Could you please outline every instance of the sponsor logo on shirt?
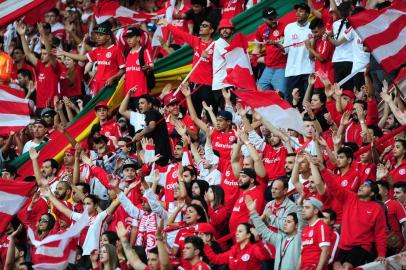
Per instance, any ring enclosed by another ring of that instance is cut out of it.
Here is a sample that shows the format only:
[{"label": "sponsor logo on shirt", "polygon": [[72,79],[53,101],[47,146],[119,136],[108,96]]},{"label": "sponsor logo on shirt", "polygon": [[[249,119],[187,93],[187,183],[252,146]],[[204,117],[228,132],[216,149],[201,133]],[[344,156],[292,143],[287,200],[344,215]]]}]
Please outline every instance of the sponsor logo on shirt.
[{"label": "sponsor logo on shirt", "polygon": [[111,61],[97,61],[97,64],[100,65],[111,65]]},{"label": "sponsor logo on shirt", "polygon": [[267,164],[271,164],[276,163],[280,161],[280,157],[277,157],[272,159],[268,158],[264,158],[263,161],[263,162]]}]

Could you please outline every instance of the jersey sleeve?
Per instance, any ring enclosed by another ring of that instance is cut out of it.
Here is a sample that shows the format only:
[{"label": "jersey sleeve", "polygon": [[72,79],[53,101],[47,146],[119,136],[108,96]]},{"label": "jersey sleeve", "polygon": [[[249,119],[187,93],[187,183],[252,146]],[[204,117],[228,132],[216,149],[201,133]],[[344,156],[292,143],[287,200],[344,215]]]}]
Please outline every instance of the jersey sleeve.
[{"label": "jersey sleeve", "polygon": [[319,225],[318,236],[318,244],[320,248],[324,247],[325,246],[330,246],[330,240],[331,242],[330,235],[330,230],[324,222],[320,220],[319,222],[322,223]]},{"label": "jersey sleeve", "polygon": [[396,217],[400,224],[403,224],[401,223],[406,222],[406,212],[404,207],[398,202],[396,202],[396,206],[395,211]]},{"label": "jersey sleeve", "polygon": [[96,62],[97,60],[97,49],[98,48],[94,49],[93,50],[88,52],[86,55],[89,61],[92,62]]},{"label": "jersey sleeve", "polygon": [[117,46],[116,48],[116,56],[117,66],[121,69],[125,68],[125,59],[123,54],[122,51],[121,52]]}]

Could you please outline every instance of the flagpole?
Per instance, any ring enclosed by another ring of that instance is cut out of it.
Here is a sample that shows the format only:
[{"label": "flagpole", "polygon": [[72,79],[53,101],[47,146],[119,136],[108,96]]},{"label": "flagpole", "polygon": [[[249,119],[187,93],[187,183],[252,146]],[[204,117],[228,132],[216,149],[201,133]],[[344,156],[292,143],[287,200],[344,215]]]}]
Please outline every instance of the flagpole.
[{"label": "flagpole", "polygon": [[361,67],[355,70],[355,71],[348,75],[339,82],[338,81],[338,85],[342,86],[344,84],[347,82],[358,73],[367,66],[365,65],[366,66],[361,66]]},{"label": "flagpole", "polygon": [[[204,57],[200,57],[199,59],[192,68],[191,70],[183,80],[176,90],[173,95],[175,95],[180,91],[181,85],[185,83],[189,78],[191,75],[195,70],[200,63]],[[210,50],[214,45],[214,40],[206,49],[206,50]]]}]

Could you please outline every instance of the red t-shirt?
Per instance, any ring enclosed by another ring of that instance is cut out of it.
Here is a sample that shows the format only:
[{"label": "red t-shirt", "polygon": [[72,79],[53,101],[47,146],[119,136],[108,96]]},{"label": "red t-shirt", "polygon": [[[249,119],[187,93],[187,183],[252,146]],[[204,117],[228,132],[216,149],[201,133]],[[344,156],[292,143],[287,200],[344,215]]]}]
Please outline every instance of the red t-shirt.
[{"label": "red t-shirt", "polygon": [[[320,39],[316,40],[314,49],[324,60],[323,62],[316,60],[315,61],[315,71],[318,72],[324,73],[327,75],[330,82],[334,82],[334,69],[332,63],[332,58],[334,51],[334,47],[330,42],[326,40],[325,40]],[[324,88],[324,84],[322,83],[318,77],[317,78],[315,82],[315,88]]]},{"label": "red t-shirt", "polygon": [[[193,25],[193,22],[189,20],[181,20],[174,19],[171,23],[174,27],[178,28],[180,31],[189,32],[189,28],[188,26],[189,24]],[[177,36],[172,36],[173,38],[173,42],[174,44],[183,45],[185,42],[181,37]],[[191,7],[182,3],[177,13],[186,13],[190,8]],[[166,27],[162,27],[163,37],[166,42],[167,41],[169,37],[169,33],[170,33]]]},{"label": "red t-shirt", "polygon": [[312,224],[307,226],[303,229],[301,238],[302,238],[301,264],[301,267],[304,267],[312,265],[317,265],[321,254],[321,248],[326,246],[330,246],[330,229],[323,220],[318,219]]},{"label": "red t-shirt", "polygon": [[35,81],[35,72],[34,67],[24,62],[19,69],[16,64],[14,65],[13,65],[11,77],[14,81],[15,80],[18,78],[18,70],[22,69],[26,69],[30,71],[32,78],[33,81]]},{"label": "red t-shirt", "polygon": [[249,215],[250,217],[249,211],[245,203],[245,197],[248,195],[256,199],[256,207],[257,213],[262,213],[265,205],[265,202],[263,194],[264,193],[264,189],[258,186],[254,186],[247,190],[241,190],[240,195],[236,202],[235,201],[234,207],[231,214],[229,222],[229,229],[230,233],[234,233],[240,223],[249,222]]},{"label": "red t-shirt", "polygon": [[[170,31],[176,36],[181,38],[192,47],[194,51],[193,58],[192,66],[194,66],[199,60],[202,54],[202,51],[205,51],[207,48],[213,41],[205,42],[199,38],[188,33],[180,30],[176,27],[172,25],[168,25],[167,27],[169,31]],[[213,70],[212,66],[213,60],[213,48],[209,49],[210,59],[203,58],[200,63],[190,77],[190,82],[195,83],[206,85],[212,85],[213,75]]]},{"label": "red t-shirt", "polygon": [[[274,45],[265,45],[266,50],[265,52],[265,56],[264,60],[267,67],[276,68],[286,68],[287,57],[284,53],[283,49],[279,48]],[[278,23],[276,29],[271,29],[265,24],[261,25],[258,29],[256,33],[256,40],[262,42],[268,41],[270,40],[274,41],[281,40],[283,37],[285,25]]]},{"label": "red t-shirt", "polygon": [[243,12],[244,4],[245,4],[245,0],[231,0],[233,1],[227,0],[220,0],[220,6],[222,10],[222,19],[226,18],[229,19],[230,19]]},{"label": "red t-shirt", "polygon": [[[138,97],[148,93],[147,82],[145,74],[140,65],[139,54],[142,48],[139,48],[138,51],[131,52],[131,50],[128,55],[125,63],[126,69],[125,83],[124,88],[126,93],[132,88],[136,86],[137,90],[131,97]],[[145,65],[151,65],[153,62],[149,50],[144,50],[144,59]]]},{"label": "red t-shirt", "polygon": [[231,156],[231,151],[233,143],[237,138],[237,137],[234,130],[231,130],[228,132],[219,131],[218,129],[213,129],[212,138],[212,146],[213,150],[217,150],[219,153],[221,158],[228,160],[230,160]]},{"label": "red t-shirt", "polygon": [[117,139],[121,137],[121,134],[119,125],[113,120],[109,120],[109,121],[105,123],[102,125],[101,126],[100,134],[102,135],[109,136],[113,136],[117,138]]},{"label": "red t-shirt", "polygon": [[234,176],[229,158],[228,160],[220,158],[218,166],[218,170],[221,172],[222,176],[221,184],[220,185],[223,189],[225,194],[224,203],[224,204],[228,209],[232,209],[233,206],[239,195],[239,192],[238,179]]},{"label": "red t-shirt", "polygon": [[205,263],[206,262],[200,261],[195,264],[196,265],[191,266],[190,270],[211,270],[210,266]]},{"label": "red t-shirt", "polygon": [[95,94],[104,86],[107,80],[117,73],[120,69],[125,68],[125,60],[122,51],[120,51],[118,47],[114,45],[112,45],[106,48],[102,47],[98,47],[87,53],[87,57],[90,62],[97,62],[97,70],[92,83],[91,87]]},{"label": "red t-shirt", "polygon": [[173,247],[178,247],[178,254],[180,254],[180,260],[181,264],[185,269],[189,269],[190,265],[189,261],[185,261],[183,258],[183,251],[185,243],[184,242],[186,238],[186,237],[195,235],[195,227],[193,226],[189,227],[185,227],[179,230],[175,238]]},{"label": "red t-shirt", "polygon": [[403,181],[404,183],[406,180],[406,160],[404,159],[401,165],[393,169],[389,172],[389,175],[393,178],[394,182],[395,183]]},{"label": "red t-shirt", "polygon": [[389,200],[385,202],[388,211],[387,214],[390,231],[394,231],[397,235],[402,241],[402,245],[400,246],[404,246],[403,245],[402,224],[402,223],[406,221],[406,213],[405,209],[400,202],[393,200],[389,199]]},{"label": "red t-shirt", "polygon": [[359,183],[362,184],[368,179],[371,180],[376,180],[376,166],[373,162],[365,164],[361,162],[359,162],[357,163],[358,167],[358,175]]},{"label": "red t-shirt", "polygon": [[360,182],[358,176],[357,164],[355,162],[350,165],[349,169],[345,174],[341,175],[341,174],[338,170],[337,176],[337,180],[340,185],[345,188],[352,191],[357,192],[360,185]]},{"label": "red t-shirt", "polygon": [[68,71],[64,64],[61,67],[61,82],[60,80],[61,86],[61,92],[59,96],[61,97],[65,96],[69,97],[78,96],[82,95],[82,87],[81,81],[82,83],[84,67],[80,66],[81,65],[76,64],[73,73],[74,71],[75,82],[73,86],[69,84],[67,77],[68,77]]},{"label": "red t-shirt", "polygon": [[263,156],[262,160],[264,164],[269,181],[271,181],[286,174],[285,169],[285,160],[288,153],[287,152],[286,148],[283,146],[276,148],[275,148],[268,144],[267,143],[263,152]]},{"label": "red t-shirt", "polygon": [[174,200],[174,190],[177,188],[178,184],[178,171],[179,163],[175,163],[177,164],[172,164],[168,166],[166,172],[165,192],[165,201],[166,203],[173,202]]},{"label": "red t-shirt", "polygon": [[37,60],[37,64],[35,70],[37,76],[36,105],[39,108],[43,108],[47,107],[47,99],[53,100],[54,96],[56,96],[58,92],[59,73],[60,73],[57,63],[54,68],[52,65],[45,65],[39,60]]}]

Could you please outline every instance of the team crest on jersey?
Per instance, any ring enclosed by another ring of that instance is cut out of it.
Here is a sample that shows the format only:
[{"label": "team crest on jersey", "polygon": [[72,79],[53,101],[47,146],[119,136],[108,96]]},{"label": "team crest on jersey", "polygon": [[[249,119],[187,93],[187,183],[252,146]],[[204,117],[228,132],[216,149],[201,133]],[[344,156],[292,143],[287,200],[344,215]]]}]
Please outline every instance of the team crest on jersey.
[{"label": "team crest on jersey", "polygon": [[243,202],[243,198],[242,197],[239,199],[239,203],[242,203]]},{"label": "team crest on jersey", "polygon": [[311,232],[310,230],[308,236],[311,237],[312,237],[314,232],[313,231],[312,229]]},{"label": "team crest on jersey", "polygon": [[107,52],[106,55],[107,58],[111,58],[112,55],[111,52]]},{"label": "team crest on jersey", "polygon": [[279,31],[278,30],[274,30],[273,32],[273,36],[277,37],[278,35],[279,37]]},{"label": "team crest on jersey", "polygon": [[177,170],[172,173],[172,178],[177,178],[178,177],[178,173]]},{"label": "team crest on jersey", "polygon": [[298,35],[297,34],[293,34],[292,37],[292,39],[298,39]]},{"label": "team crest on jersey", "polygon": [[341,187],[342,186],[344,187],[348,185],[348,181],[347,180],[343,180],[341,183]]},{"label": "team crest on jersey", "polygon": [[406,174],[406,170],[404,169],[400,169],[399,172],[400,175],[402,175]]},{"label": "team crest on jersey", "polygon": [[370,168],[366,168],[365,170],[365,174],[369,174],[370,172]]},{"label": "team crest on jersey", "polygon": [[242,261],[246,262],[250,259],[250,255],[248,254],[244,254],[241,258]]}]

